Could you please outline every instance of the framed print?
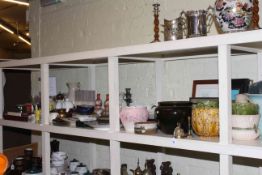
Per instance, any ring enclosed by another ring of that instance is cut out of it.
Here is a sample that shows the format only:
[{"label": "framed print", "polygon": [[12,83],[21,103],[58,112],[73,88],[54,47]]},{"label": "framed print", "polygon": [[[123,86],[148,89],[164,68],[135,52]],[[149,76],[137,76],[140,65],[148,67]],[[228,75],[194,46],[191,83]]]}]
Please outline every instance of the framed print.
[{"label": "framed print", "polygon": [[[192,97],[217,97],[219,96],[218,85],[218,80],[214,79],[210,80],[194,80],[193,82],[192,93]],[[249,86],[252,82],[252,80],[248,79],[232,79],[231,87],[232,87],[231,95],[231,99],[234,100],[236,99],[236,95],[241,93],[248,93]]]},{"label": "framed print", "polygon": [[192,97],[218,97],[218,81],[216,80],[194,80],[193,83]]}]

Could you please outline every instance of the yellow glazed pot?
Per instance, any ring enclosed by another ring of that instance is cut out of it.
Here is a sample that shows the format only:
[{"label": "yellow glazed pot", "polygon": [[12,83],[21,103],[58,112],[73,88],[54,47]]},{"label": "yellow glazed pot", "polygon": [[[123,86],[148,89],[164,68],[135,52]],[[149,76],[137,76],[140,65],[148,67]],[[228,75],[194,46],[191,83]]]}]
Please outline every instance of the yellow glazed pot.
[{"label": "yellow glazed pot", "polygon": [[219,110],[218,108],[208,107],[193,107],[192,114],[192,127],[195,133],[200,136],[211,137],[220,135],[219,134]]}]

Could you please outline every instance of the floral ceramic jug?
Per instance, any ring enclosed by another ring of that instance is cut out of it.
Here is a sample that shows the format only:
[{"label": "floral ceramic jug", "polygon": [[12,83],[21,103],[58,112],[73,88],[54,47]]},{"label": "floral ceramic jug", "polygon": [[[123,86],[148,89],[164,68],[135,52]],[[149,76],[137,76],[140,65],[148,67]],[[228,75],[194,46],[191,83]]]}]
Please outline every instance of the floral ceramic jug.
[{"label": "floral ceramic jug", "polygon": [[147,110],[146,106],[129,106],[131,107],[126,106],[128,107],[123,107],[120,112],[120,118],[123,125],[126,131],[127,132],[134,133],[134,126],[135,122],[146,122],[148,119],[149,114]]},{"label": "floral ceramic jug", "polygon": [[217,0],[215,3],[215,13],[217,21],[217,26],[221,29],[218,29],[225,33],[230,32],[244,31],[247,30],[251,23],[252,19],[253,4],[253,0]]},{"label": "floral ceramic jug", "polygon": [[78,90],[80,90],[80,84],[79,82],[75,83],[77,82],[72,82],[70,83],[66,83],[66,84],[68,88],[68,97],[69,101],[73,103],[74,106],[75,104],[75,92]]}]

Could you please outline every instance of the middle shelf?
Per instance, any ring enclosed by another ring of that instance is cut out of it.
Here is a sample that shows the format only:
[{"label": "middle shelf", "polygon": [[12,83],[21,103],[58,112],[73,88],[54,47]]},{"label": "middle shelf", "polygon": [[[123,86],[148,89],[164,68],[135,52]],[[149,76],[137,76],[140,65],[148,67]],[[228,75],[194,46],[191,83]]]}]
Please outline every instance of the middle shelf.
[{"label": "middle shelf", "polygon": [[187,150],[219,154],[226,154],[234,156],[249,157],[260,159],[262,159],[262,142],[260,139],[252,141],[234,141],[230,144],[224,145],[220,143],[218,137],[199,137],[195,135],[190,138],[176,139],[171,135],[167,135],[160,132],[156,135],[146,135],[127,133],[123,131],[118,132],[104,131],[71,127],[65,127],[49,125],[41,125],[22,122],[5,120],[1,119],[0,121],[0,125],[20,128],[43,132],[47,132],[51,133],[69,135],[105,140],[112,140],[121,142],[148,145],[161,147]]}]

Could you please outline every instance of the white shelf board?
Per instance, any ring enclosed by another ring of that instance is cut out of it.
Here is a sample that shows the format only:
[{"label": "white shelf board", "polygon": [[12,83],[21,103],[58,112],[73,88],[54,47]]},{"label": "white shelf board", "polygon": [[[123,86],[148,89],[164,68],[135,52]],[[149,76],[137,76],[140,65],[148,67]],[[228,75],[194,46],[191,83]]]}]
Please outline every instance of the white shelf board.
[{"label": "white shelf board", "polygon": [[[130,46],[121,47],[105,49],[85,51],[81,52],[73,53],[69,53],[51,56],[40,57],[32,59],[14,60],[3,62],[0,63],[0,67],[11,67],[24,66],[44,64],[55,63],[70,62],[80,60],[89,60],[96,59],[94,60],[104,59],[110,57],[127,56],[157,53],[177,52],[184,52],[184,53],[200,49],[207,48],[213,48],[219,45],[226,45],[247,43],[262,42],[262,30],[252,30],[254,31],[249,31],[216,35],[184,39],[181,40],[152,43]],[[249,37],[243,37],[244,35]]]},{"label": "white shelf board", "polygon": [[257,146],[238,145],[236,144],[230,144],[228,145],[224,145],[224,151],[220,153],[222,154],[236,156],[243,157],[259,159],[262,159],[262,147],[257,145]]},{"label": "white shelf board", "polygon": [[176,139],[172,137],[172,135],[159,134],[157,135],[144,135],[128,133],[122,131],[118,132],[103,131],[91,129],[82,128],[68,127],[48,125],[42,125],[34,124],[26,122],[7,120],[0,119],[0,125],[25,129],[43,132],[47,132],[66,135],[77,136],[91,138],[106,140],[113,140],[121,142],[140,144],[162,147],[180,149],[210,153],[228,155],[261,159],[262,159],[262,140],[242,141],[238,141],[234,140],[232,144],[223,145],[219,143],[219,138],[215,137],[199,137],[195,136],[191,138]]},{"label": "white shelf board", "polygon": [[217,137],[213,138],[212,137],[208,138],[197,137],[187,138],[178,139],[174,138],[170,135],[163,136],[155,135],[145,135],[128,133],[122,132],[118,132],[120,133],[115,133],[114,138],[115,139],[121,142],[123,142],[141,144],[156,146],[169,148],[173,148],[189,150],[195,151],[206,152],[215,153],[219,154],[221,151],[221,147],[219,144],[218,139]]},{"label": "white shelf board", "polygon": [[44,126],[43,125],[35,124],[28,122],[17,121],[9,120],[0,119],[0,125],[12,127],[25,129],[37,131],[42,131],[44,130]]},{"label": "white shelf board", "polygon": [[60,134],[85,137],[100,139],[108,140],[112,138],[112,134],[108,131],[104,131],[91,129],[82,128],[68,127],[59,126],[49,125],[43,125],[35,124],[27,122],[17,121],[0,119],[0,125],[5,126],[13,127],[18,128],[31,130],[44,132],[48,132]]},{"label": "white shelf board", "polygon": [[44,131],[59,134],[75,136],[86,137],[98,139],[109,140],[112,138],[112,133],[109,131],[105,131],[92,129],[82,128],[69,127],[59,126],[49,125],[45,125],[44,127]]},{"label": "white shelf board", "polygon": [[140,144],[170,148],[181,149],[195,151],[227,155],[243,157],[247,157],[251,158],[262,159],[262,147],[261,140],[239,142],[231,144],[223,144],[219,143],[219,140],[216,136],[215,138],[209,137],[199,137],[195,136],[192,138],[176,139],[171,136],[166,136],[144,135],[128,133],[123,132],[119,132],[114,135],[114,139],[115,139],[121,142]]}]

